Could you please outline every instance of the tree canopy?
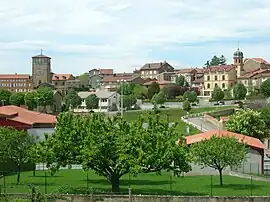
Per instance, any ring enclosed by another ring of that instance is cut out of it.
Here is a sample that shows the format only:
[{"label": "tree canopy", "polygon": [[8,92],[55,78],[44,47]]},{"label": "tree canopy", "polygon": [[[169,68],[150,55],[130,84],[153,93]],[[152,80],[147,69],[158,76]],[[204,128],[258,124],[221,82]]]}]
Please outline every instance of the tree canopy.
[{"label": "tree canopy", "polygon": [[224,93],[220,87],[219,86],[215,86],[215,87],[212,94],[212,98],[213,100],[219,102],[217,101],[221,101],[224,97]]},{"label": "tree canopy", "polygon": [[264,138],[269,136],[269,131],[264,121],[261,113],[250,109],[241,109],[234,114],[230,116],[228,121],[226,123],[226,129],[232,132],[254,137],[263,140]]},{"label": "tree canopy", "polygon": [[177,76],[176,79],[176,84],[177,84],[182,87],[188,87],[189,85],[185,78],[185,76],[181,75],[179,76]]},{"label": "tree canopy", "polygon": [[229,137],[220,137],[214,136],[209,139],[192,145],[191,149],[195,158],[196,163],[203,167],[210,167],[215,169],[219,171],[220,179],[220,184],[222,187],[223,183],[222,174],[223,170],[227,167],[236,167],[240,166],[243,161],[246,157],[247,151],[246,145],[238,141],[237,139]]},{"label": "tree canopy", "polygon": [[224,55],[219,56],[221,57],[217,57],[215,54],[210,61],[208,60],[205,65],[206,67],[213,66],[222,65],[226,65],[227,63],[227,61],[225,57],[224,56]]},{"label": "tree canopy", "polygon": [[154,83],[150,84],[149,88],[148,86],[148,91],[147,96],[148,94],[148,99],[150,99],[151,100],[154,95],[158,93],[159,93],[160,89],[159,84],[156,82],[152,82]]},{"label": "tree canopy", "polygon": [[94,94],[92,94],[88,96],[85,100],[87,109],[96,109],[98,108],[99,98]]},{"label": "tree canopy", "polygon": [[27,92],[25,95],[24,99],[25,103],[29,110],[32,110],[37,107],[37,96],[38,96],[36,91],[29,91],[31,92]]},{"label": "tree canopy", "polygon": [[166,100],[166,96],[164,92],[162,91],[158,92],[160,93],[154,95],[152,99],[152,103],[155,105],[156,103],[156,105],[160,105],[164,104]]},{"label": "tree canopy", "polygon": [[183,96],[183,99],[186,100],[187,100],[192,103],[192,102],[196,102],[197,100],[197,96],[196,92],[192,91],[186,91]]},{"label": "tree canopy", "polygon": [[11,105],[21,106],[19,105],[24,105],[25,103],[25,93],[23,92],[17,92],[13,93],[10,97],[9,102]]},{"label": "tree canopy", "polygon": [[123,108],[127,109],[131,109],[132,106],[136,104],[137,100],[135,96],[136,95],[130,94],[132,95],[124,95],[123,98]]},{"label": "tree canopy", "polygon": [[121,95],[123,91],[124,96],[125,95],[129,95],[133,94],[134,89],[136,85],[132,83],[121,83],[121,84],[117,90],[117,93]]},{"label": "tree canopy", "polygon": [[53,92],[51,88],[49,87],[39,87],[37,90],[37,101],[38,106],[44,106],[42,107],[51,106],[53,103]]},{"label": "tree canopy", "polygon": [[9,104],[9,100],[11,95],[11,92],[5,89],[0,89],[0,103],[1,101],[0,105],[4,104],[7,105]]},{"label": "tree canopy", "polygon": [[65,102],[67,107],[70,107],[75,108],[81,105],[82,101],[82,100],[75,90],[73,89],[69,89],[65,98]]},{"label": "tree canopy", "polygon": [[80,80],[81,84],[84,86],[89,86],[89,75],[86,73],[80,75],[76,78],[79,80]]},{"label": "tree canopy", "polygon": [[184,110],[187,112],[190,111],[191,107],[190,102],[188,100],[184,100],[183,103],[183,107],[182,105],[183,109]]},{"label": "tree canopy", "polygon": [[[170,127],[168,122],[161,120],[156,116],[149,116],[147,121],[139,117],[137,121],[131,122],[127,122],[121,118],[117,117],[105,117],[99,114],[94,114],[82,117],[74,115],[70,113],[61,113],[58,120],[55,132],[49,137],[52,149],[55,153],[55,163],[64,166],[74,164],[82,164],[85,170],[91,169],[100,175],[105,177],[112,185],[112,191],[116,192],[120,190],[119,182],[120,178],[127,173],[138,174],[142,172],[155,172],[159,174],[163,170],[171,170],[178,174],[189,171],[191,166],[188,163],[190,159],[190,155],[187,146],[181,141],[177,146],[175,143],[179,138],[179,134],[176,129],[176,125]],[[143,126],[144,121],[148,123],[148,127]]]},{"label": "tree canopy", "polygon": [[241,100],[246,98],[247,90],[245,86],[241,83],[238,83],[234,86],[233,91],[233,95],[235,100]]},{"label": "tree canopy", "polygon": [[262,83],[260,88],[262,93],[265,97],[270,97],[270,79],[269,78]]}]

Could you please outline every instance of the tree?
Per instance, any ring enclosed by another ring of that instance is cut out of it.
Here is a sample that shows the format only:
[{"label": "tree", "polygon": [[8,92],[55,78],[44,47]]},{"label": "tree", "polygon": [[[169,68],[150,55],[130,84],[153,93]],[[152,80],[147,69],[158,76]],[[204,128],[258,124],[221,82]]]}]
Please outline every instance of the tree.
[{"label": "tree", "polygon": [[137,83],[133,89],[133,93],[136,98],[139,99],[146,99],[147,97],[147,88],[145,86],[139,85]]},{"label": "tree", "polygon": [[220,60],[216,55],[214,56],[213,57],[210,62],[210,66],[216,66],[220,64]]},{"label": "tree", "polygon": [[9,99],[11,95],[11,92],[7,90],[3,89],[0,89],[0,100],[1,104],[0,102],[1,106],[3,104],[8,105],[9,103]]},{"label": "tree", "polygon": [[94,109],[98,108],[99,98],[94,94],[92,94],[88,96],[85,100],[87,109]]},{"label": "tree", "polygon": [[184,87],[186,83],[185,77],[182,75],[178,76],[176,78],[176,84],[177,84],[182,87]]},{"label": "tree", "polygon": [[243,109],[238,111],[234,114],[229,117],[229,119],[226,124],[226,129],[232,132],[254,137],[263,140],[264,138],[269,136],[269,130],[268,130],[266,125],[260,112],[254,111],[250,109]]},{"label": "tree", "polygon": [[29,110],[32,110],[37,107],[37,101],[38,95],[36,91],[29,91],[31,92],[27,92],[25,95],[24,99],[25,103]]},{"label": "tree", "polygon": [[54,97],[52,89],[49,87],[39,87],[37,90],[37,105],[38,107],[42,106],[44,110],[46,110],[46,106],[50,106],[53,105],[53,101]]},{"label": "tree", "polygon": [[153,82],[148,88],[148,93],[147,91],[148,99],[150,99],[151,100],[154,95],[158,93],[159,93],[160,89],[159,84],[157,82]]},{"label": "tree", "polygon": [[219,59],[219,64],[222,65],[226,65],[227,64],[226,61],[227,61],[225,57],[223,56],[225,55],[221,55],[221,57]]},{"label": "tree", "polygon": [[204,65],[204,67],[209,67],[210,65],[210,61],[208,60]]},{"label": "tree", "polygon": [[265,124],[269,131],[270,131],[270,108],[268,107],[266,108],[261,108],[258,110],[261,114],[261,116],[263,119],[265,123]]},{"label": "tree", "polygon": [[89,75],[86,73],[80,75],[76,78],[79,80],[80,80],[81,84],[84,86],[89,86]]},{"label": "tree", "polygon": [[219,101],[223,99],[224,97],[224,93],[220,87],[219,86],[215,86],[215,87],[212,94],[212,98],[213,100],[218,102]]},{"label": "tree", "polygon": [[184,100],[183,103],[182,108],[183,106],[183,110],[186,110],[184,111],[189,112],[191,108],[190,102],[188,100]]},{"label": "tree", "polygon": [[133,91],[135,87],[135,84],[131,83],[121,83],[121,84],[117,90],[117,93],[121,95],[122,95],[122,91],[124,95],[129,95],[133,94]]},{"label": "tree", "polygon": [[[85,170],[91,169],[99,175],[103,176],[111,183],[113,192],[118,192],[120,189],[119,182],[122,176],[128,173],[134,174],[138,174],[142,172],[154,172],[159,173],[163,170],[173,171],[179,175],[182,171],[186,172],[190,170],[189,159],[190,161],[190,154],[182,136],[180,136],[181,142],[177,145],[174,143],[180,138],[176,128],[177,124],[170,127],[168,122],[161,120],[157,117],[149,116],[147,121],[140,118],[136,121],[132,122],[128,122],[119,117],[108,117],[98,114],[94,114],[82,117],[74,115],[70,113],[62,113],[58,118],[56,130],[50,137],[51,147],[55,153],[55,162],[60,166],[65,166],[75,164],[82,164]],[[143,122],[148,122],[148,127],[144,127]]]},{"label": "tree", "polygon": [[247,92],[247,90],[245,86],[241,83],[238,83],[234,86],[233,91],[233,95],[235,100],[240,100],[245,99]]},{"label": "tree", "polygon": [[24,105],[25,103],[25,98],[24,100],[25,96],[25,93],[21,92],[17,92],[13,93],[10,97],[9,102],[11,105],[21,106],[19,105]]},{"label": "tree", "polygon": [[67,107],[70,107],[75,108],[81,105],[82,101],[81,97],[80,97],[74,89],[69,89],[66,96],[65,101]]},{"label": "tree", "polygon": [[197,96],[196,92],[192,91],[186,91],[183,96],[183,99],[186,100],[187,100],[192,103],[192,102],[196,102],[197,100]]},{"label": "tree", "polygon": [[26,131],[20,131],[13,128],[0,127],[1,140],[0,143],[0,159],[4,160],[5,162],[8,161],[12,161],[17,167],[18,174],[17,177],[17,184],[19,184],[20,180],[21,164],[24,163],[28,162],[29,158],[29,153],[31,149],[31,148],[35,143],[35,138],[27,133]]},{"label": "tree", "polygon": [[155,105],[156,104],[157,105],[161,105],[165,103],[166,99],[166,97],[163,91],[158,92],[160,93],[154,95],[152,99],[152,103]]},{"label": "tree", "polygon": [[123,106],[124,108],[129,109],[134,105],[136,104],[137,100],[135,96],[133,95],[124,95],[123,98]]},{"label": "tree", "polygon": [[268,79],[266,80],[262,83],[260,88],[262,93],[265,97],[270,97],[270,79]]},{"label": "tree", "polygon": [[239,167],[246,158],[247,150],[246,145],[240,142],[236,139],[231,137],[222,137],[214,136],[209,139],[192,145],[191,149],[194,155],[196,163],[204,167],[210,167],[218,170],[220,178],[220,184],[222,187],[223,183],[222,173],[225,168],[229,166],[232,167]]}]

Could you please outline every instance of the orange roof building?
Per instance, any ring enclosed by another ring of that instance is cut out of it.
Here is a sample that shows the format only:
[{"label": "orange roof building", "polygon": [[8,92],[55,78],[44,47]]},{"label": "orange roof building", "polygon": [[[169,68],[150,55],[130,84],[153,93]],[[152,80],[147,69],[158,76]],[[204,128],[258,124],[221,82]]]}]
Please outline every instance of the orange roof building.
[{"label": "orange roof building", "polygon": [[0,109],[0,126],[5,127],[13,127],[19,130],[25,130],[33,128],[54,128],[56,124],[57,121],[56,116],[42,113],[28,110],[24,108],[12,105],[8,105],[10,106],[1,106]]}]

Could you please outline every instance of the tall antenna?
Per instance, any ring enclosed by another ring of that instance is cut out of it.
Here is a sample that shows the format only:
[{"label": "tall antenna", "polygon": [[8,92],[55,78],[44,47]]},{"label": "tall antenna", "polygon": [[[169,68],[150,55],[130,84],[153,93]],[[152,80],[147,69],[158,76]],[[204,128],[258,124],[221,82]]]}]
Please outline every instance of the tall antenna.
[{"label": "tall antenna", "polygon": [[238,41],[238,51],[239,49],[239,39]]},{"label": "tall antenna", "polygon": [[40,52],[41,50],[41,56],[43,53],[43,49],[41,47]]}]

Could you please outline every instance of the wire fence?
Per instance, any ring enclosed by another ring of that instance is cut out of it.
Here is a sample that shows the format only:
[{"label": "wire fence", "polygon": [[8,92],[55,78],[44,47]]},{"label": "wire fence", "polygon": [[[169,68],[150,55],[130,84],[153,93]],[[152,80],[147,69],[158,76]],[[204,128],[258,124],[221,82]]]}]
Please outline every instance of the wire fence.
[{"label": "wire fence", "polygon": [[[178,177],[171,174],[173,173],[164,172],[160,175],[153,174],[141,174],[136,177],[129,174],[123,176],[120,180],[120,190],[117,194],[128,194],[131,187],[132,193],[136,195],[162,195],[185,196],[261,196],[270,195],[270,179],[260,175],[244,175],[231,176],[224,173],[221,187],[221,180],[219,175],[205,175],[189,176],[187,175]],[[81,170],[61,170],[53,175],[48,171],[26,172],[20,173],[20,178],[18,183],[18,173],[12,172],[3,172],[0,175],[0,195],[5,194],[11,194],[15,193],[20,194],[30,194],[32,187],[36,187],[41,193],[46,194],[112,194],[112,189],[111,185],[105,177],[97,176],[91,171],[85,172]]]}]

